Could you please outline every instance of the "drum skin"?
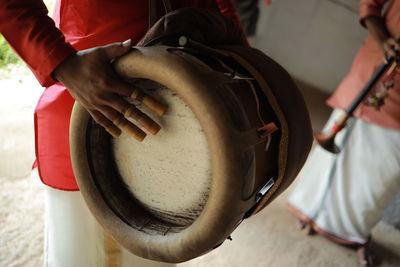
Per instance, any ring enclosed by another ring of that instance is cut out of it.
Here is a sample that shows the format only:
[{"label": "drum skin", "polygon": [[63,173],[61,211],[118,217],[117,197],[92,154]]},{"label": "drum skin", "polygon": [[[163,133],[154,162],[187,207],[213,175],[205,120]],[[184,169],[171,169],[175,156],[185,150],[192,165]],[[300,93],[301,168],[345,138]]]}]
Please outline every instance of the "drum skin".
[{"label": "drum skin", "polygon": [[[210,151],[212,170],[212,181],[207,201],[200,215],[192,222],[186,225],[179,225],[156,218],[140,205],[123,186],[117,172],[109,149],[111,137],[100,127],[94,123],[90,116],[79,104],[75,104],[71,118],[70,135],[71,156],[74,173],[83,196],[90,210],[105,230],[119,243],[136,255],[153,260],[174,263],[186,261],[199,256],[220,245],[242,221],[250,209],[257,212],[278,195],[291,183],[304,163],[311,146],[311,130],[309,118],[303,99],[288,74],[277,64],[257,50],[249,48],[233,47],[229,48],[223,47],[219,48],[221,52],[234,58],[243,65],[248,65],[245,69],[254,76],[258,76],[259,94],[263,94],[260,108],[266,121],[275,121],[279,128],[267,153],[263,149],[265,141],[257,132],[257,119],[254,111],[250,111],[248,106],[254,106],[254,101],[248,92],[233,90],[234,83],[221,72],[216,71],[203,62],[190,55],[165,46],[138,47],[115,62],[115,68],[118,74],[125,78],[138,78],[152,80],[174,91],[191,109],[202,126]],[[261,201],[257,204],[257,192],[273,176],[276,183]],[[251,60],[262,62],[260,67]],[[264,67],[264,73],[258,71]]]}]

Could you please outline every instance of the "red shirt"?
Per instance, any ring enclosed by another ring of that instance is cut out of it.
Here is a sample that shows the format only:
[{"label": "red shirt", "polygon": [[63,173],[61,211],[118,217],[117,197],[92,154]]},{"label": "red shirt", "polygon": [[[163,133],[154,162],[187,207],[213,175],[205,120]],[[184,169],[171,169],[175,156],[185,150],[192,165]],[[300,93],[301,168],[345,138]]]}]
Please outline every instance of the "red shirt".
[{"label": "red shirt", "polygon": [[[36,154],[40,177],[44,183],[55,188],[66,190],[78,190],[70,162],[68,133],[71,109],[74,101],[64,86],[55,83],[49,74],[67,57],[79,50],[110,43],[124,41],[131,38],[134,43],[142,37],[148,28],[148,2],[141,0],[65,0],[56,2],[54,16],[54,21],[47,16],[47,9],[41,0],[7,0],[0,2],[0,31],[19,55],[27,64],[42,85],[48,87],[44,92],[39,101],[35,113],[35,132]],[[232,0],[215,0],[215,2],[223,15],[239,23],[237,15]],[[190,6],[209,8],[214,0],[174,0],[172,4],[174,9]]]}]

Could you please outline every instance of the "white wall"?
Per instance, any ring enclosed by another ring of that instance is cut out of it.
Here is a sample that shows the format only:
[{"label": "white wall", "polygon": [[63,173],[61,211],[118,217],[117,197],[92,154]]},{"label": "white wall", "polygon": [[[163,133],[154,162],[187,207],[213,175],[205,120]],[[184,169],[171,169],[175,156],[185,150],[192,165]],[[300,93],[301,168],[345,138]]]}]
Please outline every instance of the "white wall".
[{"label": "white wall", "polygon": [[358,0],[279,0],[273,1],[271,7],[266,7],[263,0],[260,3],[260,17],[256,36],[251,39],[252,44],[280,63],[284,67],[296,78],[327,92],[333,92],[347,73],[353,58],[368,32],[358,23]]}]

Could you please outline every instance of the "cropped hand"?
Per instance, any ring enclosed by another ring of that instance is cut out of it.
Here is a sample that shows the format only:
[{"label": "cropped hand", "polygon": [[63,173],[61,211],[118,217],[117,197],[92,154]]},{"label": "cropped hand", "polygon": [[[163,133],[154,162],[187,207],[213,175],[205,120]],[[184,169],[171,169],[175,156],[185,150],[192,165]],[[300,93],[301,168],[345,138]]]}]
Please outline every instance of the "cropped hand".
[{"label": "cropped hand", "polygon": [[155,135],[160,130],[160,126],[125,99],[131,96],[134,91],[139,92],[129,84],[117,76],[111,64],[112,60],[125,54],[131,50],[131,41],[129,40],[122,43],[115,43],[108,45],[89,49],[77,52],[75,55],[68,58],[57,67],[53,73],[55,79],[64,84],[76,101],[77,101],[88,111],[95,121],[106,129],[111,134],[115,137],[119,137],[122,129],[141,142],[146,135],[146,133],[126,119],[131,117],[137,120],[145,128]]}]

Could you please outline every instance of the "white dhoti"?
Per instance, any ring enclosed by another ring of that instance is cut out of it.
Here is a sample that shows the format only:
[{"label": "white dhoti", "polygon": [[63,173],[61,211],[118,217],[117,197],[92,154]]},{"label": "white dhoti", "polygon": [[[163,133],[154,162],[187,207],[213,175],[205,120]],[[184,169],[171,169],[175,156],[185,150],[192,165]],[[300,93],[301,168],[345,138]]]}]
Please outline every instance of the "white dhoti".
[{"label": "white dhoti", "polygon": [[[373,227],[381,219],[386,208],[393,200],[396,195],[400,190],[400,130],[388,129],[353,118],[349,122],[347,127],[340,132],[336,139],[336,143],[341,149],[340,154],[332,154],[319,147],[315,146],[298,178],[297,183],[288,201],[289,208],[300,220],[307,220],[315,226],[340,243],[358,245],[363,245],[368,241]],[[330,129],[333,123],[340,115],[340,111],[334,111],[327,124],[325,130]]]},{"label": "white dhoti", "polygon": [[100,226],[89,211],[80,193],[81,192],[71,192],[58,190],[46,186],[45,236],[45,245],[44,266],[49,267],[128,267],[172,267],[177,265],[151,261],[135,256],[119,246],[108,236],[104,232]]}]

